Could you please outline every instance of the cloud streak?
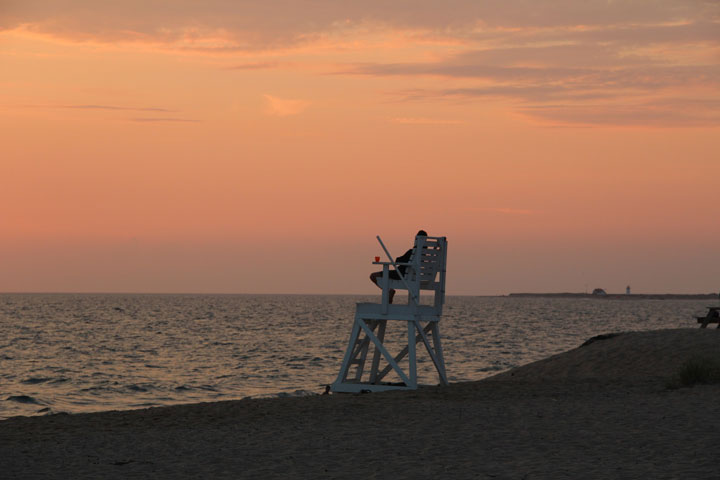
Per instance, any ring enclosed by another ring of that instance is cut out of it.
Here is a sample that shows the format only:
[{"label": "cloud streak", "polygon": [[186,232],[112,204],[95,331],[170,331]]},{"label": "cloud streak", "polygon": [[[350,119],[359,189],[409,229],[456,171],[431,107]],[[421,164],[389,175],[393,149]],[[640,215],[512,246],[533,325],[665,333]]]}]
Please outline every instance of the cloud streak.
[{"label": "cloud streak", "polygon": [[165,109],[167,108],[149,107],[131,107],[108,105],[106,105],[78,104],[80,105],[62,105],[54,106],[54,108],[59,108],[81,110],[94,110],[117,111],[126,111],[149,112],[173,112],[176,110]]},{"label": "cloud streak", "polygon": [[65,104],[61,105],[45,104],[26,104],[24,105],[13,105],[18,108],[39,109],[61,109],[87,111],[119,111],[142,112],[171,113],[178,112],[176,110],[158,107],[137,107],[113,105],[95,104]]},{"label": "cloud streak", "polygon": [[[347,0],[319,0],[315,2],[242,0],[231,2],[223,0],[158,0],[147,2],[132,0],[121,2],[94,2],[90,0],[12,0],[4,3],[0,30],[23,27],[36,32],[78,41],[116,42],[145,42],[163,44],[170,48],[229,51],[274,49],[308,43],[363,26],[374,26],[384,29],[412,30],[464,39],[491,38],[498,31],[521,36],[527,31],[584,26],[577,35],[595,36],[593,27],[612,25],[662,24],[706,20],[718,21],[720,8],[716,2],[693,0],[639,0],[622,2],[559,0],[508,0],[501,2],[479,2],[475,0],[451,0],[441,3],[431,0],[400,0],[393,2],[370,0],[360,3]],[[699,30],[687,30],[683,38],[693,37]],[[637,28],[626,29],[626,35],[637,35]],[[659,31],[648,31],[646,36],[658,35]]]},{"label": "cloud streak", "polygon": [[639,126],[662,127],[703,127],[720,126],[720,102],[693,102],[686,99],[677,99],[673,102],[661,101],[636,104],[594,105],[550,105],[527,107],[520,109],[520,113],[555,124],[601,126]]},{"label": "cloud streak", "polygon": [[503,215],[522,216],[533,215],[537,213],[537,211],[529,209],[522,209],[502,207],[481,207],[472,209],[470,210],[475,211],[494,213]]},{"label": "cloud streak", "polygon": [[182,118],[162,117],[139,117],[137,118],[132,118],[128,119],[132,122],[145,123],[199,123],[199,120]]},{"label": "cloud streak", "polygon": [[441,119],[422,117],[396,117],[389,120],[394,123],[410,125],[458,125],[464,123],[456,120]]},{"label": "cloud streak", "polygon": [[[720,91],[720,40],[710,36],[709,22],[699,22],[695,32],[690,24],[653,27],[639,26],[640,33],[633,36],[629,27],[620,28],[624,35],[613,41],[608,32],[617,28],[592,28],[590,33],[570,31],[568,37],[555,36],[554,41],[564,39],[562,44],[545,45],[535,36],[535,46],[528,46],[523,39],[518,46],[505,45],[495,48],[470,49],[429,62],[381,63],[368,63],[345,66],[338,69],[338,74],[380,77],[429,78],[446,79],[444,88],[405,89],[390,94],[401,101],[433,101],[470,102],[483,99],[494,99],[511,102],[516,112],[549,123],[595,125],[695,126],[719,126],[720,118],[710,106]],[[702,43],[666,44],[661,42],[684,40]],[[644,34],[659,32],[666,33],[651,39]],[[593,40],[588,43],[577,43],[580,37]],[[662,102],[672,98],[672,109]],[[477,86],[467,85],[473,81]],[[463,86],[452,86],[453,82]]]},{"label": "cloud streak", "polygon": [[248,63],[236,65],[228,68],[231,70],[262,70],[275,68],[279,65],[274,62],[255,62],[253,63]]},{"label": "cloud streak", "polygon": [[302,113],[310,104],[310,102],[302,99],[292,99],[282,98],[266,94],[264,96],[266,103],[266,112],[268,115],[275,116],[284,117],[296,115]]},{"label": "cloud streak", "polygon": [[[312,59],[327,63],[326,52],[362,52],[363,63],[351,61],[333,68],[331,74],[376,77],[402,77],[408,88],[391,93],[399,100],[465,102],[488,98],[504,101],[522,115],[549,122],[606,125],[615,121],[619,125],[717,125],[717,117],[694,98],[716,99],[720,83],[720,2],[700,0],[641,0],[625,1],[589,0],[515,0],[480,2],[473,0],[450,0],[441,4],[432,0],[365,1],[360,4],[347,0],[318,0],[313,2],[241,0],[235,2],[178,0],[95,2],[88,0],[28,1],[11,0],[4,8],[0,30],[17,30],[70,41],[135,46],[168,52],[224,55],[241,60],[227,70],[253,70],[276,69],[291,63],[297,70],[317,68]],[[310,105],[307,100],[287,99],[265,94],[266,114],[283,117],[300,114]],[[403,60],[392,41],[397,40],[418,52],[427,45],[433,47],[421,62]],[[91,110],[133,109],[108,105],[81,105],[61,107]],[[673,110],[656,103],[663,98],[672,98],[677,107]],[[378,34],[394,40],[374,43]],[[290,58],[293,52],[303,51],[302,58]],[[164,109],[135,111],[171,112]]]},{"label": "cloud streak", "polygon": [[[114,105],[94,104],[67,104],[63,105],[16,105],[15,108],[46,109],[56,110],[58,109],[79,111],[92,112],[130,112],[152,114],[169,114],[178,113],[178,111],[172,109],[157,107],[134,107]],[[131,122],[144,123],[199,123],[199,120],[180,117],[165,116],[161,117],[134,117],[126,119]]]}]

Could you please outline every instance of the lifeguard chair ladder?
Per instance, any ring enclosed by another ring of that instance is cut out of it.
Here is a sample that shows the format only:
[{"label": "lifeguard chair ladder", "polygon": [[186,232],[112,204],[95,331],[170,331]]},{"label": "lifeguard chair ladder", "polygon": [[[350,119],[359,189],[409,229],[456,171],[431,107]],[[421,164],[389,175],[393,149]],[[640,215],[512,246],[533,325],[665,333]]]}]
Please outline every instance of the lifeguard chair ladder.
[{"label": "lifeguard chair ladder", "polygon": [[[383,276],[378,280],[382,290],[382,303],[358,303],[349,342],[338,377],[331,387],[332,392],[350,392],[400,390],[413,390],[418,388],[416,344],[422,341],[437,371],[440,383],[444,385],[448,384],[438,323],[442,315],[445,293],[447,242],[445,237],[417,236],[409,263],[396,263],[379,236],[376,236],[388,258],[389,262],[373,262],[383,267]],[[393,357],[384,344],[387,321],[407,322],[407,345]],[[408,304],[389,304],[389,292],[391,288],[397,290],[408,290]],[[420,303],[420,291],[433,291],[432,303],[428,305]],[[396,373],[401,382],[392,383],[383,381],[391,370]],[[401,369],[400,362],[408,356],[408,372]],[[390,266],[398,273],[400,280],[390,279]],[[371,347],[373,351],[369,370],[365,368]],[[406,267],[404,275],[400,271],[401,265]]]}]

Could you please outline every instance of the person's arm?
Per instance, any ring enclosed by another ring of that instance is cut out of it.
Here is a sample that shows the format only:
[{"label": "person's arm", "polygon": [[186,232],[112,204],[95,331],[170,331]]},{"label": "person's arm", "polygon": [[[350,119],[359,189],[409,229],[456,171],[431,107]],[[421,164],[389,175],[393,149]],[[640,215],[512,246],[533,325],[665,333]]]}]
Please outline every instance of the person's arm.
[{"label": "person's arm", "polygon": [[401,256],[396,258],[395,261],[397,263],[407,263],[409,262],[412,255],[413,250],[411,247],[406,253]]}]

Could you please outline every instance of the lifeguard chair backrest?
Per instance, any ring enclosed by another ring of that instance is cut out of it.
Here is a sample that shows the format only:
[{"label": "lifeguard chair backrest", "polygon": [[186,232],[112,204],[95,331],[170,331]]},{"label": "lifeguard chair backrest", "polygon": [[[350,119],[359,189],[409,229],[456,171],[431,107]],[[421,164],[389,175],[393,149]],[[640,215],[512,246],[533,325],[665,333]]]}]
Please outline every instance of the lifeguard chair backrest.
[{"label": "lifeguard chair backrest", "polygon": [[447,241],[445,237],[416,236],[414,251],[410,261],[414,265],[408,269],[409,281],[417,285],[418,290],[435,290],[435,307],[441,307],[444,302],[445,284],[447,249]]}]

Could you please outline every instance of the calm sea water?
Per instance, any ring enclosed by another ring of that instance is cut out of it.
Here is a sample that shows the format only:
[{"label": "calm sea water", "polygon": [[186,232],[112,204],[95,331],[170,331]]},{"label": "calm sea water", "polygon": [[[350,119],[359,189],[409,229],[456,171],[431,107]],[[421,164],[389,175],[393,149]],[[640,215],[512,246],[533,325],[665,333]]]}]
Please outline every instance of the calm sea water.
[{"label": "calm sea water", "polygon": [[[337,375],[353,321],[355,301],[378,301],[378,296],[241,295],[181,295],[5,294],[0,295],[0,417],[137,408],[182,403],[236,399],[251,396],[305,395],[321,392]],[[563,299],[474,297],[448,297],[441,326],[448,375],[451,382],[481,379],[500,371],[576,347],[589,337],[607,332],[696,326],[692,315],[705,313],[707,301]],[[421,355],[419,373],[425,384],[437,383],[429,359]]]}]

